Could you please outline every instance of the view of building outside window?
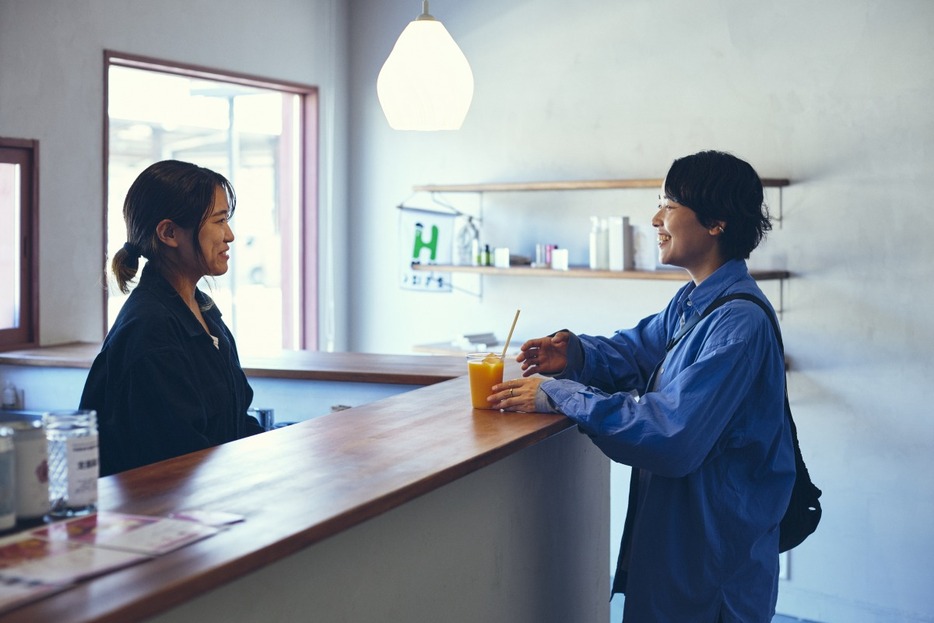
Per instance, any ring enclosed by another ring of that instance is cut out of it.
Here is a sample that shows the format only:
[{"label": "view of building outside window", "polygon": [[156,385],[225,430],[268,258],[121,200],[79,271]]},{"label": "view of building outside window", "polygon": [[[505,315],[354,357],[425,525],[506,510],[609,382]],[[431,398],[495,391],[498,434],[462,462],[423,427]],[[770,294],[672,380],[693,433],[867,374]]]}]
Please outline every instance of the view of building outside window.
[{"label": "view of building outside window", "polygon": [[20,178],[20,165],[0,162],[0,277],[0,329],[12,329],[20,326],[21,259],[20,236],[20,207],[21,203],[19,182]]},{"label": "view of building outside window", "polygon": [[[204,279],[198,286],[214,299],[237,340],[241,354],[301,348],[302,271],[314,268],[301,265],[302,197],[301,180],[301,95],[241,84],[111,64],[108,75],[109,135],[107,239],[108,258],[123,245],[127,237],[121,209],[128,188],[142,170],[158,160],[175,159],[194,163],[221,173],[231,181],[237,194],[237,206],[231,224],[235,237],[230,254],[230,269],[226,275]],[[115,288],[109,288],[108,326],[112,325],[126,297]]]}]

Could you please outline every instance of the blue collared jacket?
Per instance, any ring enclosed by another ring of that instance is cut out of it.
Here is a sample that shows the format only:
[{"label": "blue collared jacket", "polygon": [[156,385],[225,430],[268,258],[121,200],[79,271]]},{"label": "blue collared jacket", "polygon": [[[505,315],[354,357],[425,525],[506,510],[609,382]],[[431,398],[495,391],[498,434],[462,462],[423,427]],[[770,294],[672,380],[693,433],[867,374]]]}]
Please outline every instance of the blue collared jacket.
[{"label": "blue collared jacket", "polygon": [[[791,431],[784,412],[784,361],[769,319],[754,302],[732,300],[703,319],[666,355],[666,343],[693,314],[700,314],[718,297],[744,291],[767,301],[741,260],[729,261],[697,286],[692,282],[683,286],[663,311],[609,337],[574,336],[569,345],[567,370],[539,386],[554,410],[570,416],[608,458],[633,467],[629,507],[613,592],[625,592],[624,619],[628,623],[670,622],[685,623],[768,623],[774,614],[778,582],[778,525],[786,509],[795,476]],[[645,390],[653,370],[663,358],[653,389]]]}]

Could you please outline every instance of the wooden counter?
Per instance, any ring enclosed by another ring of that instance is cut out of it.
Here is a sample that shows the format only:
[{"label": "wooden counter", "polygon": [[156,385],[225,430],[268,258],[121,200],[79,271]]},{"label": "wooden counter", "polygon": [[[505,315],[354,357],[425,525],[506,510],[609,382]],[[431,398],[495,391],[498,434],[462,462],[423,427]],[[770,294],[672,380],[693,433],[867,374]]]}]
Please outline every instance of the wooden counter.
[{"label": "wooden counter", "polygon": [[[3,623],[124,622],[150,618],[206,594],[429,493],[482,468],[508,459],[572,426],[567,418],[555,415],[513,414],[470,409],[465,376],[259,435],[100,480],[100,509],[163,516],[173,511],[196,509],[227,511],[246,516],[246,520],[217,535],[151,561],[97,578],[2,616]],[[435,358],[425,358],[426,368],[409,368],[405,373],[429,376],[454,372]],[[607,483],[597,483],[592,499],[601,500]],[[567,489],[579,492],[581,485],[574,480]],[[582,526],[566,526],[569,532],[579,532]],[[573,456],[567,463],[580,464],[580,456]],[[573,516],[584,511],[578,507],[567,514]],[[594,524],[601,534],[607,526]]]}]

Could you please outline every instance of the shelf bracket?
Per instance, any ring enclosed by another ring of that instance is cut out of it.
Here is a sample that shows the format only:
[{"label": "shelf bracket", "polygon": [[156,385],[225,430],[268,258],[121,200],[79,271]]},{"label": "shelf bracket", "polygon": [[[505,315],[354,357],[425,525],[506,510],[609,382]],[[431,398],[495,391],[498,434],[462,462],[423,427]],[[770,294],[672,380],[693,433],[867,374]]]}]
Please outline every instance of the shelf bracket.
[{"label": "shelf bracket", "polygon": [[482,279],[479,291],[474,291],[456,286],[452,285],[452,290],[457,291],[476,298],[482,300],[483,296],[482,287]]},{"label": "shelf bracket", "polygon": [[776,311],[780,322],[783,318],[784,302],[785,278],[779,280],[779,294],[778,307]]},{"label": "shelf bracket", "polygon": [[783,222],[783,187],[779,186],[778,189],[778,216],[772,218],[773,221],[778,223],[778,229],[781,230]]},{"label": "shelf bracket", "polygon": [[[452,274],[451,284],[452,290],[460,292],[476,298],[482,300],[483,296],[483,275],[475,275],[477,288],[476,290],[460,286],[455,283],[455,274]],[[458,276],[464,276],[463,274]]]}]

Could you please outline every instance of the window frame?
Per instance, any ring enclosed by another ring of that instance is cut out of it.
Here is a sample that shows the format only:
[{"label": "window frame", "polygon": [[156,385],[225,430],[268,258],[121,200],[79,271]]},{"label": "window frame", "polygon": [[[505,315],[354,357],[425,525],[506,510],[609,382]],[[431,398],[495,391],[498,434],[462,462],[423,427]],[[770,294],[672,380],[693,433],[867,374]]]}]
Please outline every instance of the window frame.
[{"label": "window frame", "polygon": [[[109,68],[114,65],[195,78],[222,81],[285,92],[301,96],[302,103],[299,122],[302,126],[299,145],[301,164],[299,175],[300,228],[297,249],[292,250],[300,275],[297,307],[300,318],[283,317],[283,334],[288,333],[301,350],[318,350],[319,344],[318,320],[319,314],[318,276],[320,263],[318,255],[318,218],[319,98],[317,86],[261,77],[242,73],[109,50],[104,50],[103,67],[103,155],[102,178],[102,242],[104,257],[108,254],[108,174],[110,135],[109,110]],[[103,336],[108,329],[107,309],[109,296],[106,289],[102,292]],[[294,267],[283,265],[283,280]],[[294,336],[293,326],[299,332]],[[284,303],[283,309],[291,308]]]},{"label": "window frame", "polygon": [[39,140],[0,137],[0,162],[20,165],[20,183],[21,193],[19,210],[21,247],[20,254],[20,323],[18,327],[0,329],[0,350],[12,350],[38,346],[39,341]]}]

